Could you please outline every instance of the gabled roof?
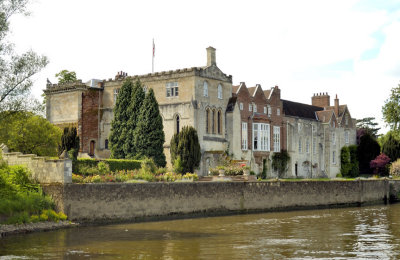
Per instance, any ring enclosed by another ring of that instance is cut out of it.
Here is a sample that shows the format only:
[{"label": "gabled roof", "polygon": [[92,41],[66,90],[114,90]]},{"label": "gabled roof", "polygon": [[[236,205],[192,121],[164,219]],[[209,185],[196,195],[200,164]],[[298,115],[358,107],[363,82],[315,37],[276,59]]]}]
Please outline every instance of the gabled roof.
[{"label": "gabled roof", "polygon": [[331,119],[334,114],[334,111],[332,110],[324,110],[322,111],[316,111],[317,119],[319,121],[323,123],[327,123],[330,122]]},{"label": "gabled roof", "polygon": [[288,116],[293,116],[303,118],[314,119],[318,119],[316,118],[316,114],[315,112],[324,110],[323,109],[323,108],[306,104],[291,101],[285,100],[282,99],[283,109],[284,114]]},{"label": "gabled roof", "polygon": [[238,92],[240,85],[236,85],[238,86],[232,86],[232,93],[236,94]]},{"label": "gabled roof", "polygon": [[271,91],[271,89],[269,90],[265,90],[263,91],[266,98],[267,99],[271,98],[270,97]]},{"label": "gabled roof", "polygon": [[251,96],[254,96],[254,94],[256,90],[257,87],[249,87],[251,88],[247,88]]}]

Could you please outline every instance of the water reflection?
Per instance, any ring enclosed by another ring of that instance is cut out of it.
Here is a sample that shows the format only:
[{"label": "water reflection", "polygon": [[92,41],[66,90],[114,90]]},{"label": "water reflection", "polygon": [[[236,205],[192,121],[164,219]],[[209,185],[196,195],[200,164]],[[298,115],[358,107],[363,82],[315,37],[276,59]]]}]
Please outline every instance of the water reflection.
[{"label": "water reflection", "polygon": [[286,259],[394,259],[399,258],[400,222],[400,204],[395,205],[323,210],[244,215],[167,221],[80,228],[10,237],[0,240],[0,259],[13,259],[18,256],[22,259],[79,259],[83,258],[98,259]]}]

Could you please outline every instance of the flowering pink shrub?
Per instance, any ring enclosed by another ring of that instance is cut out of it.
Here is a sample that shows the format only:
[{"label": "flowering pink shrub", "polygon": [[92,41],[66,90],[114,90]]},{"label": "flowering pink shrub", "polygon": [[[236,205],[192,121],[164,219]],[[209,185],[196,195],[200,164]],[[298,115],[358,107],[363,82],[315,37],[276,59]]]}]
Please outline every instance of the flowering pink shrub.
[{"label": "flowering pink shrub", "polygon": [[390,163],[390,158],[386,155],[383,153],[382,153],[375,158],[375,159],[370,162],[370,168],[374,169],[374,173],[383,175],[385,172],[385,168],[388,163]]}]

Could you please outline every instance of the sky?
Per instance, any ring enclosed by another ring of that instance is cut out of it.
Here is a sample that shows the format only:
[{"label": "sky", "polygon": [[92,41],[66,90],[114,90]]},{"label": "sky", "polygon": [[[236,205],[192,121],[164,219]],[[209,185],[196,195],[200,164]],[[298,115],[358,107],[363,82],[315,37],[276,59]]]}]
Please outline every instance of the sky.
[{"label": "sky", "polygon": [[36,76],[32,91],[35,96],[40,97],[48,79],[57,84],[55,74],[64,69],[76,72],[78,78],[84,80],[113,78],[119,70],[132,75],[150,74],[152,67],[152,39],[155,43],[154,72],[206,65],[206,49],[209,45],[216,48],[217,66],[225,73],[233,76],[233,85],[245,82],[248,87],[259,83],[264,90],[277,85],[281,88],[281,98],[309,104],[314,93],[327,92],[331,97],[331,105],[336,94],[342,104],[347,104],[353,118],[375,117],[382,128],[381,133],[387,131],[383,121],[381,109],[392,88],[397,87],[400,82],[400,0],[337,0],[333,1],[309,0],[282,0],[278,1],[260,0],[237,1],[213,0],[194,1],[188,0],[150,0],[146,1],[112,0],[35,0],[29,5],[30,17],[19,15],[12,18],[10,40],[15,43],[16,50],[21,53],[30,49],[47,56],[50,62],[48,66]]}]

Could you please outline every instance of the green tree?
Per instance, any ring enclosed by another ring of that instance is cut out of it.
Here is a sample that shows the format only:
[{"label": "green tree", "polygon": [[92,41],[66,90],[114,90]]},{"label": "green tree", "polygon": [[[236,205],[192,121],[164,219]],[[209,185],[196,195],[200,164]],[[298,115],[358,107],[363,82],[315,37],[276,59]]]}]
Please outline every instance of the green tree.
[{"label": "green tree", "polygon": [[129,118],[127,122],[127,126],[128,132],[126,140],[125,138],[124,151],[126,157],[131,158],[135,158],[137,154],[137,150],[135,145],[134,132],[136,128],[138,120],[140,110],[142,106],[145,96],[142,85],[139,79],[134,83],[132,90],[131,100],[129,105],[127,111]]},{"label": "green tree", "polygon": [[63,131],[63,134],[61,138],[61,145],[59,146],[58,153],[61,154],[64,150],[68,152],[68,151],[72,151],[73,157],[74,158],[76,158],[78,154],[79,150],[79,138],[77,134],[77,131],[75,127],[65,127]]},{"label": "green tree", "polygon": [[393,162],[400,158],[400,139],[399,135],[395,132],[393,131],[389,131],[389,132],[379,139],[382,149],[382,153],[386,154],[391,160],[391,162]]},{"label": "green tree", "polygon": [[71,82],[75,82],[77,80],[76,73],[72,71],[64,70],[63,70],[58,73],[55,74],[55,75],[58,79],[58,84],[62,84]]},{"label": "green tree", "polygon": [[400,85],[396,86],[398,87],[392,88],[390,97],[386,100],[384,105],[382,108],[383,118],[385,122],[389,125],[391,129],[395,131],[399,131],[400,125]]},{"label": "green tree", "polygon": [[382,128],[377,127],[378,125],[378,123],[374,122],[376,120],[375,117],[365,117],[367,118],[358,119],[356,124],[356,128],[364,130],[363,133],[368,133],[375,137],[379,136],[378,135],[378,131]]},{"label": "green tree", "polygon": [[13,45],[6,40],[8,35],[10,26],[9,22],[12,16],[16,14],[27,14],[26,10],[27,0],[4,0],[0,2],[0,111],[20,111],[24,110],[41,111],[43,107],[37,100],[31,97],[30,92],[33,83],[31,78],[49,63],[46,57],[38,55],[32,51],[29,51],[20,55],[16,54],[14,50]]},{"label": "green tree", "polygon": [[111,157],[114,158],[121,159],[126,157],[126,154],[124,150],[124,147],[129,131],[127,127],[127,123],[130,117],[128,111],[128,107],[130,106],[133,84],[130,78],[129,78],[124,81],[122,86],[119,91],[114,109],[114,117],[112,121],[111,127],[110,138],[110,143]]},{"label": "green tree", "polygon": [[6,144],[11,151],[20,152],[27,154],[36,154],[40,156],[57,156],[57,149],[61,140],[62,131],[57,127],[53,125],[44,118],[29,112],[24,112],[1,112],[8,114],[7,119],[0,124],[0,143]]},{"label": "green tree", "polygon": [[351,164],[350,151],[348,147],[346,146],[344,146],[343,148],[342,146],[340,158],[341,160],[341,168],[340,172],[343,177],[349,177],[349,173],[351,169]]},{"label": "green tree", "polygon": [[357,147],[356,145],[352,145],[350,146],[346,146],[342,147],[341,152],[341,173],[343,177],[357,177],[359,174],[359,163],[357,157]]},{"label": "green tree", "polygon": [[359,176],[359,163],[357,155],[357,149],[358,149],[357,145],[350,145],[349,148],[350,155],[350,159],[351,165],[349,173],[349,177],[355,177]]},{"label": "green tree", "polygon": [[178,172],[180,173],[193,172],[195,168],[199,166],[201,158],[201,153],[199,141],[197,131],[193,127],[189,126],[184,126],[179,133],[174,134],[172,138],[170,143],[171,161],[172,165],[179,164],[178,161],[180,160],[182,168],[181,167],[182,172]]},{"label": "green tree", "polygon": [[148,157],[153,159],[157,166],[162,167],[166,166],[166,161],[165,156],[163,152],[163,146],[165,139],[163,128],[162,118],[160,114],[159,109],[158,103],[154,95],[153,89],[150,89],[144,100],[142,105],[140,111],[138,119],[137,126],[134,132],[134,137],[135,147],[137,150],[137,157],[139,158]]},{"label": "green tree", "polygon": [[371,134],[367,133],[360,137],[360,143],[358,147],[357,148],[357,155],[359,162],[359,168],[361,173],[366,173],[370,174],[373,172],[371,172],[369,164],[371,160],[375,159],[380,153],[380,147],[378,143],[374,137]]}]

